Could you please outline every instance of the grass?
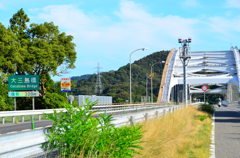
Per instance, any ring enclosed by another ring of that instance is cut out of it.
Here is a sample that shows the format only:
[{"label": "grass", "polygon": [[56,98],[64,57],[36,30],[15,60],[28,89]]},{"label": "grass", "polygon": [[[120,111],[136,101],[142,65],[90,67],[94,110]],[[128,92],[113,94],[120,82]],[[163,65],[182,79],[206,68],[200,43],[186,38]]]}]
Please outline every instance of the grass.
[{"label": "grass", "polygon": [[167,115],[161,118],[147,121],[143,125],[144,134],[142,139],[143,143],[142,144],[143,150],[138,152],[142,155],[136,155],[135,158],[206,158],[210,157],[210,151],[211,123],[211,119],[208,114],[200,111],[193,107],[189,107]]}]

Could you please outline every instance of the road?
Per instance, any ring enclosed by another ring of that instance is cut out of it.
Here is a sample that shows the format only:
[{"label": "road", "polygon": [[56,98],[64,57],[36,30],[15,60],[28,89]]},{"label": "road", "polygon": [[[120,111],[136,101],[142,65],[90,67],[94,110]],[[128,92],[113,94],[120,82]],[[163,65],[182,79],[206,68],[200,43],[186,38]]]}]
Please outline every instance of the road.
[{"label": "road", "polygon": [[[19,131],[31,129],[31,122],[26,122],[24,123],[14,124],[10,124],[0,125],[0,134],[5,134],[11,132],[19,132]],[[51,125],[53,123],[50,121],[35,121],[35,128],[44,127]]]},{"label": "road", "polygon": [[231,105],[219,107],[216,108],[215,117],[215,150],[216,158],[240,158],[240,153],[239,149],[240,145],[240,105],[238,104],[233,104]]}]

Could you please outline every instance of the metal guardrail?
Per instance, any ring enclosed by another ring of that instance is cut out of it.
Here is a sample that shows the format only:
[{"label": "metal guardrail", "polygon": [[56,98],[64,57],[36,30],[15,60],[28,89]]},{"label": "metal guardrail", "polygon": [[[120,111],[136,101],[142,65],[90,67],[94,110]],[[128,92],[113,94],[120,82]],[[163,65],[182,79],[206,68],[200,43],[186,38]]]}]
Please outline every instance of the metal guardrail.
[{"label": "metal guardrail", "polygon": [[[27,110],[9,111],[1,111],[0,114],[1,123],[4,124],[6,123],[6,118],[12,117],[11,118],[11,123],[15,123],[16,121],[16,117],[21,117],[21,122],[25,122],[25,116],[38,116],[38,120],[42,120],[42,116],[45,114],[51,114],[55,112],[53,111],[60,112],[64,112],[67,110],[63,108],[59,109],[52,109],[34,110]],[[161,106],[161,104],[151,103],[147,103],[149,104],[133,104],[115,105],[97,105],[92,108],[92,110],[96,110],[100,112],[117,111],[128,110],[145,107],[157,106]]]},{"label": "metal guardrail", "polygon": [[[38,155],[42,153],[43,157],[45,152],[41,149],[41,144],[47,141],[45,136],[44,134],[47,130],[43,128],[32,130],[31,130],[0,135],[0,156],[1,158],[5,158],[12,157],[10,158],[19,157],[25,157],[34,155]],[[173,105],[169,106],[147,106],[147,108],[142,107],[138,107],[135,109],[125,110],[125,113],[120,113],[122,114],[118,115],[121,111],[107,111],[110,113],[114,113],[113,115],[114,119],[113,124],[114,124],[118,127],[124,125],[131,125],[135,122],[138,122],[145,121],[152,118],[161,116],[174,111],[183,107],[185,107],[181,105]]]}]

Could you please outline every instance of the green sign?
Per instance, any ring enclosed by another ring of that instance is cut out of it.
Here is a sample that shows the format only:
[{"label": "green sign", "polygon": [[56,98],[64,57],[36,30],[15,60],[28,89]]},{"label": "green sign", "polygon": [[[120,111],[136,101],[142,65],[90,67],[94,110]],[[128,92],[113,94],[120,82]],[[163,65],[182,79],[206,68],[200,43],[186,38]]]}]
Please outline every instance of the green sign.
[{"label": "green sign", "polygon": [[40,95],[39,92],[40,91],[24,91],[20,92],[8,92],[8,96],[11,97],[38,97]]},{"label": "green sign", "polygon": [[8,90],[18,90],[20,91],[25,90],[38,90],[40,89],[39,84],[39,76],[37,75],[12,75],[14,76],[9,76],[8,79]]}]

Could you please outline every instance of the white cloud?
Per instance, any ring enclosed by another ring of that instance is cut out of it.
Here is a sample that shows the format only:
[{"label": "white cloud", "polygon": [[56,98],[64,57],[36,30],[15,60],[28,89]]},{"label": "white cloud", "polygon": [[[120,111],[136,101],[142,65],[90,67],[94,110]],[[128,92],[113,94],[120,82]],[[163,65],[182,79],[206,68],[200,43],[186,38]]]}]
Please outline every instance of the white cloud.
[{"label": "white cloud", "polygon": [[[196,41],[198,40],[199,26],[202,22],[201,20],[190,18],[186,18],[174,15],[158,16],[153,15],[146,11],[143,6],[131,1],[123,0],[125,1],[121,1],[119,9],[114,12],[114,17],[110,16],[90,15],[74,5],[58,5],[48,6],[40,10],[39,17],[45,21],[52,21],[64,31],[73,35],[79,52],[76,66],[81,68],[76,74],[82,74],[86,73],[83,69],[87,68],[89,72],[95,71],[94,68],[97,65],[93,65],[91,61],[100,62],[102,66],[105,70],[115,69],[127,63],[129,52],[137,48],[144,47],[150,48],[149,52],[136,53],[133,58],[135,59],[143,57],[143,53],[148,54],[151,52],[158,51],[163,49],[168,50],[177,46],[177,39],[180,37],[186,38],[187,37],[192,37]],[[213,25],[207,24],[211,29],[216,30]],[[217,23],[218,20],[211,19],[211,23]]]},{"label": "white cloud", "polygon": [[[45,7],[40,15],[41,18],[45,20],[53,21],[62,28],[64,28],[67,32],[71,32],[75,36],[83,41],[87,41],[87,43],[106,45],[108,47],[115,46],[121,44],[126,46],[135,45],[141,45],[155,43],[165,43],[168,45],[165,41],[166,38],[176,39],[180,36],[194,36],[194,31],[193,27],[197,22],[197,20],[193,19],[184,18],[177,16],[172,15],[160,17],[156,17],[150,14],[142,8],[142,6],[131,1],[121,1],[120,8],[116,13],[117,20],[112,19],[109,25],[105,25],[105,18],[97,16],[91,16],[83,12],[82,10],[71,5],[51,6]],[[109,16],[108,20],[112,18]]]},{"label": "white cloud", "polygon": [[226,3],[227,7],[234,8],[240,8],[240,1],[238,0],[226,0]]},{"label": "white cloud", "polygon": [[240,16],[238,17],[233,18],[229,19],[231,18],[215,17],[210,17],[208,22],[210,27],[214,33],[215,32],[222,34],[229,34],[233,32],[240,32]]},{"label": "white cloud", "polygon": [[199,7],[200,5],[198,1],[199,0],[184,0],[181,5],[184,7]]}]

